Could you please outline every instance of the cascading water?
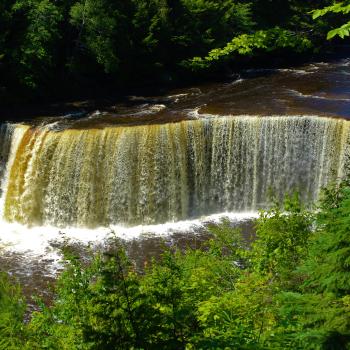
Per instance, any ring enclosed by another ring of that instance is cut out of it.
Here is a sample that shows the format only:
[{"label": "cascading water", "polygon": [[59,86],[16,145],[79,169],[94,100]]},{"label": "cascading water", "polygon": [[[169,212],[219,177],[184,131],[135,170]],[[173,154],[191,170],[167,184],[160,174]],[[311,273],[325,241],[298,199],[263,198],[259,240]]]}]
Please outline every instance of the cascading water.
[{"label": "cascading water", "polygon": [[113,224],[148,224],[179,220],[226,211],[253,211],[267,206],[270,188],[280,198],[288,191],[299,190],[304,201],[316,200],[323,185],[343,175],[349,147],[350,133],[350,124],[347,120],[306,116],[300,117],[274,117],[228,116],[154,125],[130,126],[118,126],[84,130],[74,129],[55,131],[47,127],[31,127],[22,125],[1,127],[1,160],[7,160],[3,214],[6,221],[41,225],[97,227]]},{"label": "cascading water", "polygon": [[11,143],[12,145],[12,137],[16,126],[14,124],[4,123],[5,124],[0,124],[0,193],[1,195],[2,187],[2,181],[4,177],[6,168],[8,161],[8,157],[10,153]]}]

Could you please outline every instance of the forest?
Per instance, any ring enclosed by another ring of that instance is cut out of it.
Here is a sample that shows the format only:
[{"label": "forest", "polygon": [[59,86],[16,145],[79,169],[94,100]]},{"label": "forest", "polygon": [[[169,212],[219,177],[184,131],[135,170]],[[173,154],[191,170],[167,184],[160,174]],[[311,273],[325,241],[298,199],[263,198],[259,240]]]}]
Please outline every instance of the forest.
[{"label": "forest", "polygon": [[[120,1],[98,0],[3,0],[0,4],[0,100],[4,105],[17,101],[68,98],[109,93],[135,87],[149,87],[155,84],[168,85],[182,84],[199,79],[217,78],[245,66],[264,62],[280,64],[322,53],[323,54],[333,49],[337,41],[330,43],[325,40],[328,31],[343,24],[339,12],[346,13],[346,4],[328,10],[333,0],[246,0],[130,0]],[[312,12],[324,8],[323,13],[312,16]],[[342,30],[342,37],[347,31],[346,25]],[[326,12],[338,12],[331,14],[323,16]]]}]

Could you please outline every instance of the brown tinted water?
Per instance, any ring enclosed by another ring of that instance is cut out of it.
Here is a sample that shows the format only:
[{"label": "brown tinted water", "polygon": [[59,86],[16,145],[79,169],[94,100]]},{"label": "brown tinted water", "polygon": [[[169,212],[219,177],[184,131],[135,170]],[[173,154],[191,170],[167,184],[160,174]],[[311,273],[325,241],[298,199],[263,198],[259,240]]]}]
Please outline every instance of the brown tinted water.
[{"label": "brown tinted water", "polygon": [[202,84],[192,87],[173,90],[162,96],[128,96],[122,103],[111,99],[98,110],[90,111],[95,101],[82,101],[66,105],[65,109],[72,107],[72,113],[48,118],[43,116],[35,118],[35,123],[52,123],[52,128],[101,128],[107,125],[133,125],[153,123],[161,123],[186,119],[194,119],[207,114],[217,115],[314,115],[350,118],[350,58],[329,62],[317,62],[290,69],[255,69],[246,70],[225,80],[226,82]]},{"label": "brown tinted water", "polygon": [[[38,116],[30,121],[31,124],[42,125],[49,125],[52,130],[96,128],[102,128],[106,126],[150,124],[172,122],[188,119],[197,119],[203,117],[230,115],[262,115],[266,116],[311,115],[346,118],[350,118],[350,59],[344,59],[332,62],[320,62],[289,69],[273,69],[247,70],[221,83],[210,83],[171,91],[163,96],[130,96],[122,102],[110,101],[98,110],[91,111],[91,101],[72,103],[72,113],[53,117]],[[27,296],[38,294],[50,298],[48,284],[52,284],[57,268],[57,257],[47,254],[32,255],[25,250],[16,251],[15,247],[11,250],[5,250],[0,257],[0,269],[10,273],[19,279]],[[140,269],[152,256],[159,256],[165,244],[182,248],[188,245],[199,248],[208,235],[204,225],[190,231],[186,230],[166,233],[162,238],[158,235],[144,235],[127,240],[127,251]],[[251,221],[246,220],[235,224],[242,227],[248,235],[253,232]],[[58,244],[53,241],[49,246],[49,250],[57,249]],[[3,232],[7,226],[0,223],[0,228]]]}]

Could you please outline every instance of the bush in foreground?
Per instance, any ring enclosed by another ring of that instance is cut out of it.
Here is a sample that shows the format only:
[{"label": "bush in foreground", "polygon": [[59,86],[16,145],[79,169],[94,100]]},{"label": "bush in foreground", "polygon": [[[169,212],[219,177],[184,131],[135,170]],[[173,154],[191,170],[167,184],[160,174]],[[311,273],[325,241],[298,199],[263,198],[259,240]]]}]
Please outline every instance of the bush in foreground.
[{"label": "bush in foreground", "polygon": [[301,205],[297,196],[288,198],[281,209],[278,205],[267,211],[262,211],[256,223],[256,240],[249,246],[242,238],[240,232],[231,228],[227,222],[211,227],[212,238],[203,249],[170,250],[165,252],[160,260],[150,263],[142,273],[137,272],[120,243],[115,240],[113,249],[107,254],[96,254],[89,265],[85,266],[79,258],[67,254],[67,267],[58,280],[54,304],[33,314],[29,323],[23,323],[24,307],[18,288],[10,285],[6,277],[1,277],[0,300],[0,349],[7,349],[243,349],[350,349],[350,187],[345,181],[341,185],[326,191],[318,211],[308,211]]}]

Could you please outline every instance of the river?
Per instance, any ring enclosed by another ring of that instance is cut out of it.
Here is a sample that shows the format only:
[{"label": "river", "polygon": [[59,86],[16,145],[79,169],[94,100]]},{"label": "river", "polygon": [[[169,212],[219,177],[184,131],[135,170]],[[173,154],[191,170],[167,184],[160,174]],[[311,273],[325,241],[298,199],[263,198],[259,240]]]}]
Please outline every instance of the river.
[{"label": "river", "polygon": [[208,237],[206,226],[228,216],[233,226],[242,227],[247,238],[253,232],[252,221],[257,215],[257,209],[269,207],[271,190],[280,200],[286,191],[299,190],[305,203],[315,203],[323,186],[343,176],[347,163],[349,151],[350,128],[347,120],[350,116],[350,59],[340,59],[335,61],[310,63],[296,68],[247,70],[220,83],[211,83],[170,91],[160,96],[129,96],[122,100],[111,101],[91,111],[92,101],[82,101],[71,104],[72,112],[48,117],[44,115],[29,118],[24,114],[20,121],[1,124],[0,135],[1,152],[0,173],[2,192],[0,207],[2,217],[0,235],[1,263],[2,269],[18,277],[28,296],[36,292],[44,296],[61,265],[60,247],[67,243],[82,251],[88,246],[105,249],[107,238],[113,233],[124,240],[131,258],[141,267],[144,261],[159,254],[163,241],[167,245],[183,247],[189,244],[197,246]]}]

